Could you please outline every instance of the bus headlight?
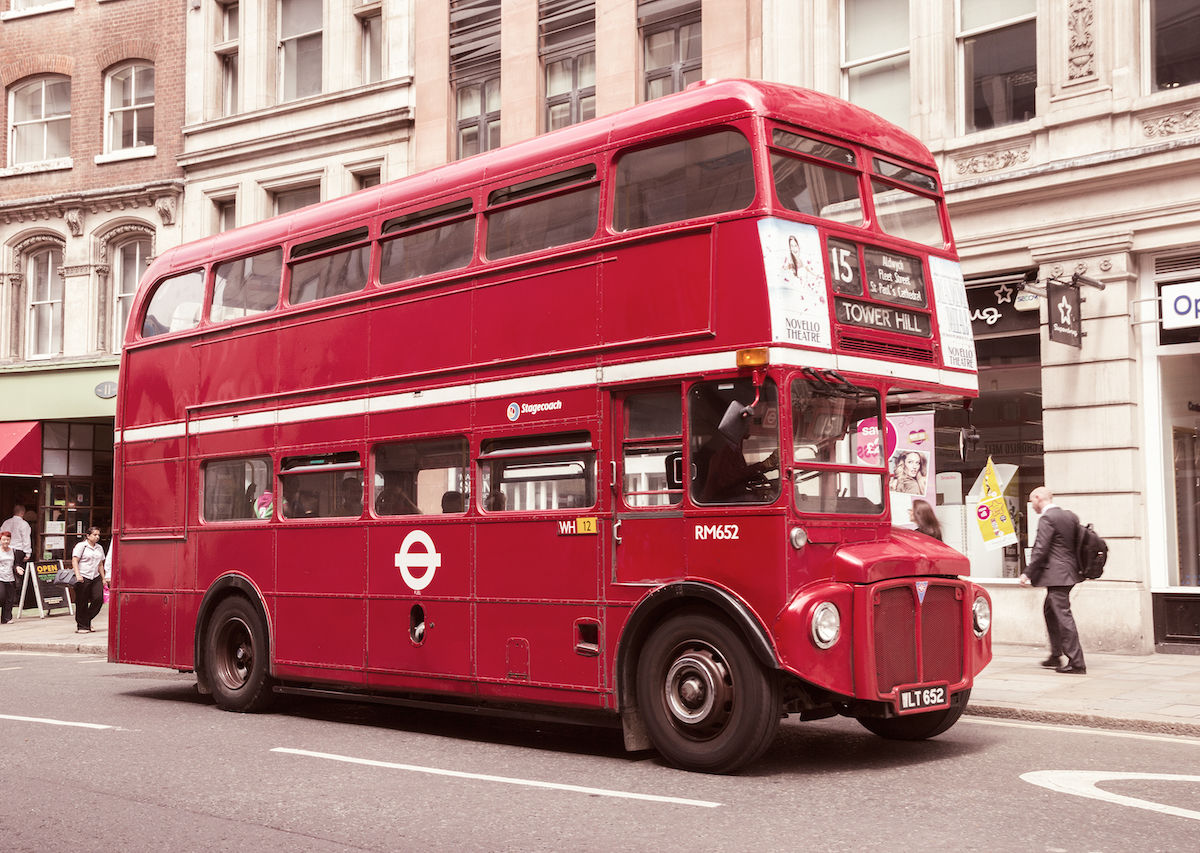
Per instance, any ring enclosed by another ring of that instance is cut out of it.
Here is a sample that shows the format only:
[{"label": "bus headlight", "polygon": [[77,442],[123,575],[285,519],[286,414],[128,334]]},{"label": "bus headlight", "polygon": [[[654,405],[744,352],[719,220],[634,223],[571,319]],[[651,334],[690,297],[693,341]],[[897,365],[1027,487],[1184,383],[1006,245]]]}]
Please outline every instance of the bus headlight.
[{"label": "bus headlight", "polygon": [[821,649],[828,649],[836,642],[840,635],[840,614],[837,608],[833,603],[827,601],[817,605],[813,612],[811,624],[811,635],[814,643]]},{"label": "bus headlight", "polygon": [[982,637],[989,631],[991,620],[991,611],[990,604],[984,596],[981,595],[976,597],[972,605],[973,627],[976,635]]}]

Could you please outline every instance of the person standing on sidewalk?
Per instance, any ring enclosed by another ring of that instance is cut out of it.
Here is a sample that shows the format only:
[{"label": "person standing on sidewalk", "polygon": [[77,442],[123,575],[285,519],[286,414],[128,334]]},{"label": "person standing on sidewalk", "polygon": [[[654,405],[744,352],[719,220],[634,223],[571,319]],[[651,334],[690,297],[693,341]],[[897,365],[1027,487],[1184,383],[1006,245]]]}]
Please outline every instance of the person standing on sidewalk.
[{"label": "person standing on sidewalk", "polygon": [[[1021,584],[1045,587],[1047,591],[1043,609],[1050,647],[1050,655],[1041,665],[1055,668],[1059,673],[1086,674],[1086,666],[1069,600],[1071,591],[1079,579],[1079,568],[1075,553],[1079,524],[1076,514],[1055,505],[1049,488],[1042,486],[1033,490],[1030,497],[1031,506],[1040,516],[1037,532],[1028,565],[1020,580]],[[1067,664],[1061,664],[1062,655],[1067,656]]]},{"label": "person standing on sidewalk", "polygon": [[12,621],[13,606],[16,601],[16,578],[21,570],[15,568],[16,564],[16,552],[11,546],[11,534],[7,531],[1,531],[0,536],[0,625]]},{"label": "person standing on sidewalk", "polygon": [[77,633],[89,633],[93,631],[91,624],[93,618],[98,615],[103,605],[103,591],[109,584],[104,572],[105,552],[99,544],[100,530],[96,527],[89,527],[85,541],[76,544],[73,552],[72,563],[75,574],[79,582],[75,585]]},{"label": "person standing on sidewalk", "polygon": [[21,504],[15,504],[13,511],[13,516],[0,524],[0,532],[8,532],[11,536],[11,546],[16,555],[15,562],[15,569],[23,570],[27,559],[32,554],[31,533],[31,527],[24,518],[25,506]]}]

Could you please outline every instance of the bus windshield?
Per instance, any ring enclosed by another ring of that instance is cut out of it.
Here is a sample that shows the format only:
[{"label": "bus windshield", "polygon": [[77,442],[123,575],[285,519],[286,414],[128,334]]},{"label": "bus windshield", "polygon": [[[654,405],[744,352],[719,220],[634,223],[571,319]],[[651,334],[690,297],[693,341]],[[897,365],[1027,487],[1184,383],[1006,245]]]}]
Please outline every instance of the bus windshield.
[{"label": "bus windshield", "polygon": [[880,438],[880,397],[874,389],[859,387],[839,378],[826,377],[812,369],[791,383],[793,483],[796,507],[799,512],[877,514],[883,511],[884,476]]}]

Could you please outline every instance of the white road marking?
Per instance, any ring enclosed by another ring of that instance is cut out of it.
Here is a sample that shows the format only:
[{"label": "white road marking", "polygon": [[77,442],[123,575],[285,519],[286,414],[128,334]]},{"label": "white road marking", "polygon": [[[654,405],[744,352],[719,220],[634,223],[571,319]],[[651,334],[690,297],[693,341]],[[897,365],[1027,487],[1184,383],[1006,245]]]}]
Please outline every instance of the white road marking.
[{"label": "white road marking", "polygon": [[975,717],[962,717],[959,722],[994,726],[1055,731],[1069,733],[1094,735],[1110,737],[1200,746],[1200,738],[1181,735],[1161,735],[1109,729],[1101,729],[1082,726],[1069,726],[1056,724],[1033,722],[1025,722]]},{"label": "white road marking", "polygon": [[278,747],[270,751],[281,753],[319,758],[361,765],[458,778],[492,782],[618,798],[709,808],[721,807],[720,803],[579,786],[541,781],[472,773],[412,765],[357,758],[341,755]]},{"label": "white road marking", "polygon": [[1022,774],[1022,779],[1033,784],[1055,791],[1195,820],[1200,820],[1200,811],[1185,809],[1105,791],[1096,786],[1101,782],[1131,780],[1178,781],[1200,783],[1200,776],[1106,771],[1064,771],[1042,770]]},{"label": "white road marking", "polygon": [[4,719],[16,721],[29,722],[51,725],[97,729],[101,730],[108,729],[114,729],[114,726],[99,724],[58,720],[47,718],[40,718],[0,714],[0,719]]},{"label": "white road marking", "polygon": [[7,667],[0,668],[0,671],[11,671],[23,669],[23,667],[19,666],[13,666]]}]

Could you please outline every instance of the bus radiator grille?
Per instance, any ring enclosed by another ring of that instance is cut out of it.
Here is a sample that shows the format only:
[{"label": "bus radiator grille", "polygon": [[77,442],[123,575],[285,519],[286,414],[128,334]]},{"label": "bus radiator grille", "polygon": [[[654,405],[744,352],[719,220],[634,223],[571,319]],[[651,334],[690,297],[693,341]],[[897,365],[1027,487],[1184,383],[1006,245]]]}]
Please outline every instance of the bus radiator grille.
[{"label": "bus radiator grille", "polygon": [[873,612],[877,689],[880,694],[888,694],[898,685],[946,681],[952,684],[962,680],[962,605],[954,586],[930,583],[921,606],[918,620],[918,599],[914,583],[904,585],[887,587],[876,592]]}]

